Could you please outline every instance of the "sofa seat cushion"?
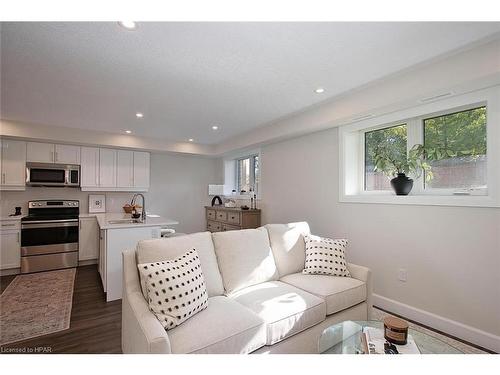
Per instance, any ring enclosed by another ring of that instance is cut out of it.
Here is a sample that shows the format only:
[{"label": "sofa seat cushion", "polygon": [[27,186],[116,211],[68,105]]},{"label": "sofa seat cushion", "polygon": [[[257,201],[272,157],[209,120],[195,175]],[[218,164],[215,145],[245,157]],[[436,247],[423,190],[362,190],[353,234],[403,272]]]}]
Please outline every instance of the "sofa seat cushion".
[{"label": "sofa seat cushion", "polygon": [[172,353],[181,354],[193,353],[208,354],[242,354],[249,353],[265,345],[266,341],[266,334],[265,325],[262,319],[245,307],[233,300],[223,296],[209,297],[208,307],[191,318],[168,332]]},{"label": "sofa seat cushion", "polygon": [[367,292],[366,283],[357,279],[349,277],[321,275],[309,275],[300,273],[296,273],[282,277],[281,280],[283,282],[289,284],[313,294],[325,300],[326,304],[326,314],[330,315],[348,308],[366,300]]},{"label": "sofa seat cushion", "polygon": [[272,345],[282,340],[321,322],[326,318],[326,306],[324,300],[300,289],[288,284],[278,281],[271,281],[248,287],[233,294],[229,297],[248,308],[265,321],[267,334],[267,345]]}]

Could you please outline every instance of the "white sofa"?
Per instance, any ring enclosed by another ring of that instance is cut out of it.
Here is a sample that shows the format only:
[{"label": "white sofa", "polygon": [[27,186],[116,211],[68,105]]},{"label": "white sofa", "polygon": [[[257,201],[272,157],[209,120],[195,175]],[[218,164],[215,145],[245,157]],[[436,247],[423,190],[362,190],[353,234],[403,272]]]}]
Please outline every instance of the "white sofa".
[{"label": "white sofa", "polygon": [[[217,233],[203,232],[179,237],[140,241],[135,251],[124,251],[123,256],[122,344],[123,353],[317,353],[319,336],[327,326],[346,320],[366,320],[370,318],[372,288],[371,273],[368,268],[352,264],[347,265],[353,278],[302,274],[305,258],[305,247],[302,235],[310,232],[308,224],[304,222],[287,224],[269,224],[261,228]],[[209,297],[208,307],[174,329],[166,331],[148,307],[140,281],[137,264],[154,262],[173,258],[194,247],[198,251]]]}]

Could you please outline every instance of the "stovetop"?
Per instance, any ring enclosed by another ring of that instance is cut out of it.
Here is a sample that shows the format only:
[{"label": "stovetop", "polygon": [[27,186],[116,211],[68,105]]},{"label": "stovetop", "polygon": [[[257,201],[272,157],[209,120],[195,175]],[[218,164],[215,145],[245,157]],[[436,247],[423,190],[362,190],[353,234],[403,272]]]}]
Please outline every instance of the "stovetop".
[{"label": "stovetop", "polygon": [[79,215],[79,200],[37,200],[28,202],[28,216],[21,219],[22,222],[60,220],[71,220],[78,219]]}]

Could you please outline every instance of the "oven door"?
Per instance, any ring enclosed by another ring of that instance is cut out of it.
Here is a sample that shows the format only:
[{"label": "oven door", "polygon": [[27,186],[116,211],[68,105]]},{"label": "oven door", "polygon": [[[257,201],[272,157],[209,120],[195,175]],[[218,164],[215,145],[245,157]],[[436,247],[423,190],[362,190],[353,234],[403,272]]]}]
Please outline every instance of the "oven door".
[{"label": "oven door", "polygon": [[79,224],[77,218],[72,220],[47,220],[34,221],[22,223],[21,230],[21,256],[27,256],[78,251],[79,233]]}]

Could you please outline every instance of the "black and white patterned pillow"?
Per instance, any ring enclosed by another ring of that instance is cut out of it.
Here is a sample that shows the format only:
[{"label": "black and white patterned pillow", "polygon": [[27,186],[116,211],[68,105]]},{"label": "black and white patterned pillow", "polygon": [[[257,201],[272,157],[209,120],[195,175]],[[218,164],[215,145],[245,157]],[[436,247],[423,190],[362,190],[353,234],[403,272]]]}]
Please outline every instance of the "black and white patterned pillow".
[{"label": "black and white patterned pillow", "polygon": [[344,239],[333,239],[310,235],[305,235],[306,254],[305,267],[302,273],[305,274],[316,274],[351,277],[351,276],[347,268],[347,264],[345,258],[345,252],[348,241]]},{"label": "black and white patterned pillow", "polygon": [[208,296],[199,258],[196,249],[192,249],[184,254],[172,260],[143,264],[138,265],[141,277],[145,282],[149,307],[166,330],[172,329],[202,310],[208,306]]}]

